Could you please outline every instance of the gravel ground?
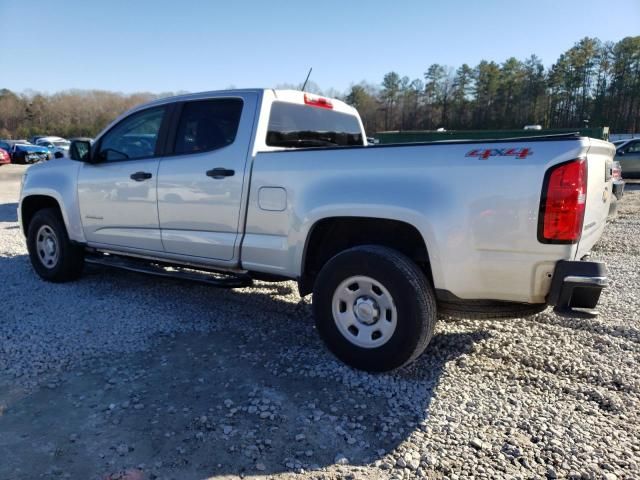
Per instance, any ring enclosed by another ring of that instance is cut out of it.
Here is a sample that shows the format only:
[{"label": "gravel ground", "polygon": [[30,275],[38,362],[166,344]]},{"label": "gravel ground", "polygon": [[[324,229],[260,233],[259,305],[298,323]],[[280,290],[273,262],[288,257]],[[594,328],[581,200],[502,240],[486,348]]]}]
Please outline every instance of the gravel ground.
[{"label": "gravel ground", "polygon": [[546,311],[527,320],[440,320],[432,345],[414,365],[391,374],[371,375],[352,370],[331,358],[315,334],[308,300],[299,298],[294,283],[258,284],[257,288],[231,291],[128,273],[90,268],[79,282],[60,285],[42,283],[31,270],[15,216],[21,166],[0,166],[0,269],[3,299],[0,310],[0,480],[46,478],[105,479],[292,478],[450,478],[556,478],[605,479],[640,478],[640,184],[629,185],[617,219],[609,225],[593,256],[608,261],[612,286],[604,292],[597,319],[567,319]]}]

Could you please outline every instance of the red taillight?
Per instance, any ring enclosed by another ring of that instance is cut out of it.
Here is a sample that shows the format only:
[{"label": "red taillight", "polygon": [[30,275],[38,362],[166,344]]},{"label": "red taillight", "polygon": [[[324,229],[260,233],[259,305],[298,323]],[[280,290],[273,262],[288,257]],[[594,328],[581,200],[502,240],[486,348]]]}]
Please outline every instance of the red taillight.
[{"label": "red taillight", "polygon": [[333,109],[333,105],[331,101],[323,97],[320,97],[304,93],[304,101],[306,105],[308,105],[322,108]]},{"label": "red taillight", "polygon": [[581,237],[586,202],[587,184],[587,163],[585,159],[577,159],[557,166],[549,170],[546,175],[542,194],[538,232],[539,240],[545,243],[576,243]]}]

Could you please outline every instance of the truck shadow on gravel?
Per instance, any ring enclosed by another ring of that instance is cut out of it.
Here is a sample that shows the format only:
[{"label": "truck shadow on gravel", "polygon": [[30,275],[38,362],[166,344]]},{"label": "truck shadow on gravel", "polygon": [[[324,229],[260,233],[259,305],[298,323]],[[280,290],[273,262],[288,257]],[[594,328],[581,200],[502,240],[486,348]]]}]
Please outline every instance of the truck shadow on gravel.
[{"label": "truck shadow on gravel", "polygon": [[[84,317],[83,338],[113,327],[103,338],[115,335],[124,352],[96,352],[95,348],[82,355],[82,342],[70,367],[49,376],[27,395],[14,394],[17,379],[0,393],[0,478],[31,478],[52,475],[74,478],[104,478],[127,469],[141,470],[146,478],[206,478],[221,475],[265,475],[328,467],[346,458],[351,465],[365,465],[376,461],[427,424],[431,399],[447,364],[474,350],[474,344],[488,337],[485,331],[436,334],[426,352],[415,364],[390,374],[374,375],[352,370],[334,359],[324,348],[314,331],[310,306],[293,292],[294,284],[258,284],[256,290],[226,291],[189,283],[151,278],[136,274],[91,268],[79,282],[63,285],[44,284],[33,275],[16,275],[20,290],[36,298],[67,294],[71,307],[55,321],[62,323],[50,339],[44,328],[45,342],[64,342],[74,327],[64,322],[79,311]],[[14,272],[29,265],[24,256],[0,259],[0,272]],[[31,301],[25,320],[40,315],[55,319],[46,302]],[[148,327],[153,333],[146,342],[131,348],[127,344]],[[11,320],[0,328],[4,343],[16,334]],[[102,323],[105,304],[113,306],[106,315],[109,323]],[[144,309],[135,310],[135,302],[144,297]],[[126,310],[134,310],[132,323]]]}]

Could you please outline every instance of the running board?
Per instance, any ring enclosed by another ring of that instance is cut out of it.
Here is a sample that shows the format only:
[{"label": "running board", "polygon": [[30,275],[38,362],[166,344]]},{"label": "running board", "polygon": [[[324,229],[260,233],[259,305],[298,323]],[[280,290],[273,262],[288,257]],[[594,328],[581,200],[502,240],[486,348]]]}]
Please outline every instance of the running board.
[{"label": "running board", "polygon": [[85,259],[85,263],[120,269],[168,278],[172,278],[203,283],[220,288],[244,288],[252,285],[252,280],[248,275],[221,273],[216,273],[184,268],[179,266],[165,266],[154,262],[135,259],[131,259],[119,256],[107,254],[87,255]]}]

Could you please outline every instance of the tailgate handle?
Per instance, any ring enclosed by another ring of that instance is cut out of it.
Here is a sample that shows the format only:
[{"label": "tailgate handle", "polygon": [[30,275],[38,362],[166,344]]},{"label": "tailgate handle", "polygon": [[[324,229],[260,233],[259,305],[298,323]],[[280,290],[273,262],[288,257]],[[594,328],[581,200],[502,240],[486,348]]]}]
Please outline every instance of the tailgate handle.
[{"label": "tailgate handle", "polygon": [[215,179],[221,179],[227,177],[232,176],[235,174],[235,170],[227,169],[220,167],[214,169],[206,171],[206,175]]}]

